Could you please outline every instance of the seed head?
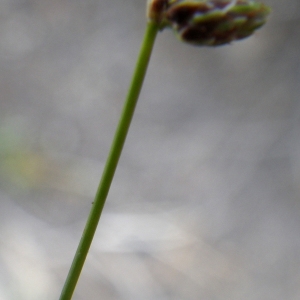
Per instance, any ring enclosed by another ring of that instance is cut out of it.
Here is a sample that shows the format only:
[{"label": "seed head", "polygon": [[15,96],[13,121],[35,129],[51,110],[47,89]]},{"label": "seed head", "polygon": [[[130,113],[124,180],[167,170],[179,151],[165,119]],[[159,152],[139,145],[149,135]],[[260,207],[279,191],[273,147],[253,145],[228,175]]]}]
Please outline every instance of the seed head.
[{"label": "seed head", "polygon": [[251,0],[184,0],[155,0],[151,2],[157,4],[152,7],[156,9],[156,21],[160,23],[161,28],[167,27],[171,27],[179,38],[184,41],[195,45],[206,46],[217,46],[227,44],[235,40],[243,39],[251,35],[255,30],[259,28],[265,23],[270,11],[269,7],[261,3]]}]

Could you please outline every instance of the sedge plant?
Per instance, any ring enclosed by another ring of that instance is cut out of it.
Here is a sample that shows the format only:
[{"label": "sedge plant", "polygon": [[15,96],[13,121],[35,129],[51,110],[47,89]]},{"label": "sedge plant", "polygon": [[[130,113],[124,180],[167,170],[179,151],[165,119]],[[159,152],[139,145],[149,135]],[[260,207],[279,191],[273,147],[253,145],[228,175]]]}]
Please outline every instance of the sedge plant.
[{"label": "sedge plant", "polygon": [[148,0],[147,7],[147,23],[143,41],[125,102],[101,179],[93,204],[80,241],[67,277],[60,296],[60,300],[67,300],[71,299],[77,283],[95,233],[120,157],[130,125],[145,76],[157,33],[165,28],[171,28],[179,39],[190,44],[200,46],[219,46],[228,44],[234,41],[248,37],[265,23],[270,12],[270,8],[262,3],[252,0]]}]

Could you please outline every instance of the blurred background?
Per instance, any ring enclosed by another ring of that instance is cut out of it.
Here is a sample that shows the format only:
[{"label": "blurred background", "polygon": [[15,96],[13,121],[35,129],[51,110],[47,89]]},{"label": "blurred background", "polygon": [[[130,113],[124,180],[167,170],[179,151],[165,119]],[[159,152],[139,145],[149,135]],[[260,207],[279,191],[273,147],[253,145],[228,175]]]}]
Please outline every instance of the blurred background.
[{"label": "blurred background", "polygon": [[[171,31],[166,30],[158,35],[148,72],[130,131],[97,233],[73,299],[130,300],[195,300],[199,299],[220,300],[300,300],[300,188],[300,107],[299,98],[300,66],[300,1],[265,0],[274,9],[267,25],[249,39],[214,49],[195,47],[178,42]],[[0,273],[0,300],[51,300],[58,299],[92,203],[118,120],[145,28],[145,0],[0,0]]]}]

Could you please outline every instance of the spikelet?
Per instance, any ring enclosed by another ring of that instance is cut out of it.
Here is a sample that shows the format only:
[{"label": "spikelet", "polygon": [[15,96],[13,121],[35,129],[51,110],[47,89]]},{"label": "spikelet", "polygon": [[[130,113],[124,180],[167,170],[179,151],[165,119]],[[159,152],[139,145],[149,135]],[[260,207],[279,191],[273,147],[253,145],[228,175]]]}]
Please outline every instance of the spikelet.
[{"label": "spikelet", "polygon": [[[148,13],[149,18],[159,23],[161,28],[170,27],[174,30],[177,36],[182,40],[188,43],[201,46],[218,46],[230,43],[233,41],[243,39],[251,35],[266,22],[267,17],[270,12],[270,8],[262,3],[250,0],[210,0],[206,1],[196,0],[156,0],[149,2],[155,5],[151,8],[156,8],[155,12],[152,16]],[[151,11],[150,3],[147,11]]]}]

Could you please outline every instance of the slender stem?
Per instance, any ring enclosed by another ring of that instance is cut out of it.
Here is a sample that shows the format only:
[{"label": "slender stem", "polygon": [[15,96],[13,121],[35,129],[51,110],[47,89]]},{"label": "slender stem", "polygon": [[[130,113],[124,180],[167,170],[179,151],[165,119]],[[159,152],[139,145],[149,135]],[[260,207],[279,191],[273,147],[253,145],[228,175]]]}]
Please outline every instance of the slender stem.
[{"label": "slender stem", "polygon": [[106,163],[94,202],[92,207],[84,230],[63,288],[59,300],[67,300],[71,299],[81,272],[99,221],[113,178],[122,150],[127,135],[144,79],[158,29],[158,25],[153,22],[148,22],[135,69],[127,96],[119,122]]}]

